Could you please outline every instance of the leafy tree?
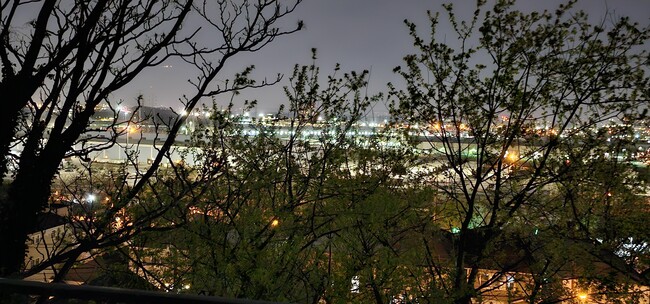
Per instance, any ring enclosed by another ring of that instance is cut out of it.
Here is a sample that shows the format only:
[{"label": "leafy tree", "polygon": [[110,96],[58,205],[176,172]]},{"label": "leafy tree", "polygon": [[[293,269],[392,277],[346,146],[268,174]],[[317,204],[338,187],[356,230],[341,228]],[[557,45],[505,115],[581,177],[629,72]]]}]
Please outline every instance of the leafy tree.
[{"label": "leafy tree", "polygon": [[[400,270],[400,254],[408,250],[397,245],[422,218],[418,216],[416,205],[429,199],[422,195],[417,202],[411,192],[400,187],[399,168],[413,159],[406,151],[386,147],[377,139],[362,140],[349,135],[359,131],[359,120],[375,97],[363,97],[367,73],[337,75],[339,68],[322,83],[316,65],[295,68],[291,83],[286,89],[288,100],[288,113],[278,113],[286,119],[251,126],[258,134],[252,136],[232,119],[228,111],[217,114],[212,125],[197,140],[197,159],[208,165],[216,160],[223,166],[215,180],[196,186],[205,190],[205,194],[192,201],[193,212],[185,226],[170,233],[147,233],[134,240],[128,256],[137,257],[140,273],[170,289],[226,296],[283,301],[308,302],[373,301],[388,302],[403,291],[409,275]],[[353,279],[359,279],[359,289],[351,293]],[[163,266],[157,267],[149,262],[154,258]],[[191,181],[201,174],[190,174],[186,177]],[[189,170],[205,170],[200,166]]]},{"label": "leafy tree", "polygon": [[[191,112],[202,98],[254,87],[266,86],[268,82],[257,83],[247,78],[252,68],[248,68],[223,85],[213,85],[215,78],[222,77],[224,65],[237,55],[257,51],[275,39],[300,29],[301,25],[285,30],[276,27],[279,21],[294,10],[301,0],[284,3],[277,1],[152,1],[32,1],[14,0],[0,3],[0,61],[1,65],[0,92],[5,108],[0,115],[0,176],[9,175],[9,162],[16,162],[17,166],[0,200],[0,243],[4,244],[0,256],[0,276],[18,276],[22,269],[28,232],[35,227],[38,215],[47,205],[51,192],[51,184],[63,160],[76,156],[86,162],[88,153],[116,145],[116,139],[127,131],[133,119],[121,120],[116,105],[110,101],[112,93],[124,87],[144,71],[176,58],[193,67],[197,77],[191,81],[194,90],[185,94],[181,101],[186,112]],[[136,227],[124,228],[116,233],[106,233],[114,216],[127,205],[137,202],[142,189],[147,187],[174,143],[175,136],[188,117],[180,115],[168,124],[168,138],[157,147],[158,152],[149,168],[136,174],[136,184],[120,193],[110,193],[113,204],[104,210],[99,226],[92,229],[96,239],[81,242],[38,266],[42,268],[61,263],[71,263],[83,252],[124,242],[150,225],[155,217],[143,216]],[[114,131],[109,139],[98,144],[91,144],[97,136],[90,122],[93,115],[100,106],[108,107],[114,116],[108,129]],[[163,215],[171,206],[166,205],[149,214]],[[197,42],[197,37],[205,33],[214,39]],[[24,14],[31,18],[25,27],[20,27]]]},{"label": "leafy tree", "polygon": [[[424,144],[439,160],[428,176],[429,181],[455,210],[453,225],[453,266],[442,265],[452,282],[444,291],[445,297],[456,303],[468,303],[505,279],[508,272],[515,269],[520,255],[530,262],[539,252],[537,268],[542,290],[552,275],[566,269],[557,260],[578,258],[588,252],[599,262],[619,261],[614,252],[623,245],[600,243],[595,235],[577,240],[569,223],[584,223],[583,214],[597,211],[589,206],[600,205],[596,193],[607,194],[601,183],[617,183],[596,172],[633,181],[635,175],[610,166],[599,149],[600,141],[591,140],[595,129],[610,121],[632,124],[642,115],[648,101],[647,52],[643,47],[648,41],[649,28],[640,26],[624,17],[616,20],[611,17],[598,24],[591,24],[585,13],[572,10],[573,0],[554,11],[523,13],[514,8],[515,1],[498,1],[488,10],[485,1],[479,1],[473,16],[467,21],[458,20],[451,4],[443,6],[457,39],[451,41],[438,32],[439,14],[430,14],[430,39],[421,38],[414,23],[406,21],[419,53],[405,57],[406,67],[395,69],[406,81],[406,89],[391,88],[391,94],[396,101],[392,110],[398,121],[410,123],[411,129],[426,135],[428,143]],[[640,220],[618,216],[614,219],[610,209],[608,222],[602,218],[604,210],[598,212],[600,220],[588,223],[580,230],[589,231],[606,226],[619,242],[631,237],[642,244],[645,236],[624,228]],[[615,268],[638,284],[649,285],[646,267],[633,269],[630,259],[627,264]],[[487,266],[498,271],[491,284],[479,284],[479,269]],[[638,207],[638,192],[616,197],[623,204]],[[554,252],[542,242],[553,244],[565,243],[566,253]],[[579,195],[566,187],[592,190],[593,196]],[[635,211],[639,218],[647,219],[646,207]],[[562,215],[571,212],[571,205],[579,209],[570,220]],[[601,180],[593,184],[584,179],[586,173]],[[509,244],[516,244],[518,240],[526,242],[506,253]],[[566,203],[571,197],[580,198],[580,202]],[[540,232],[552,226],[553,233]],[[644,259],[634,257],[634,266]],[[529,299],[539,301],[533,291]]]}]

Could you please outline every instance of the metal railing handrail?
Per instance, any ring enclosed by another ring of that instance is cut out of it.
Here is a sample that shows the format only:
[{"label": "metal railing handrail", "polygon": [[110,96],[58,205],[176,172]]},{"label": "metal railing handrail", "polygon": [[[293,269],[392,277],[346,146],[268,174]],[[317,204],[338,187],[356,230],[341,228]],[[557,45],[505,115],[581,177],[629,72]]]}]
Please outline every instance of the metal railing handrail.
[{"label": "metal railing handrail", "polygon": [[161,304],[172,303],[205,304],[241,304],[245,303],[260,304],[271,304],[276,302],[241,299],[226,298],[213,296],[180,294],[120,288],[84,285],[71,285],[60,283],[47,283],[14,279],[0,278],[0,290],[11,293],[30,295],[51,296],[69,299],[96,300],[105,300],[129,303],[157,303]]}]

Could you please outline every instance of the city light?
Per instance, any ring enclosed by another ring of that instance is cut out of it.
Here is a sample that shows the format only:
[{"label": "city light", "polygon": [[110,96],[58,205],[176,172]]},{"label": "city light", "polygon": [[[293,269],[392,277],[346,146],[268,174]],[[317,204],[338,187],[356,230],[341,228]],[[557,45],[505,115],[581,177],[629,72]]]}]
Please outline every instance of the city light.
[{"label": "city light", "polygon": [[121,229],[123,226],[123,221],[120,217],[116,217],[115,220],[115,228],[117,229]]},{"label": "city light", "polygon": [[585,301],[587,299],[588,295],[587,293],[583,292],[582,292],[578,294],[578,298],[582,301]]},{"label": "city light", "polygon": [[510,162],[515,162],[519,160],[519,156],[518,153],[510,151],[506,151],[506,152],[504,156],[505,159]]}]

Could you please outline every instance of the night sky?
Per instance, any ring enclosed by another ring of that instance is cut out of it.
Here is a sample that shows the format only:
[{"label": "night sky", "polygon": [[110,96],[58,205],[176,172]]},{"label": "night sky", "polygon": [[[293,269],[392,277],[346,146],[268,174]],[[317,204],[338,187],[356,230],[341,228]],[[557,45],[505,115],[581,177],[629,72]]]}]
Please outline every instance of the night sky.
[{"label": "night sky", "polygon": [[[292,35],[282,37],[260,52],[240,56],[226,67],[227,71],[231,75],[246,65],[252,64],[256,66],[256,79],[271,78],[278,73],[284,74],[284,82],[273,87],[249,91],[238,96],[237,100],[258,99],[260,112],[274,111],[285,100],[282,92],[295,63],[306,64],[311,62],[310,48],[318,48],[318,62],[323,76],[327,75],[337,62],[342,64],[342,71],[370,69],[371,73],[369,92],[385,91],[387,81],[396,82],[399,86],[400,80],[392,72],[393,68],[401,64],[403,56],[414,52],[411,39],[403,22],[405,18],[417,22],[422,33],[426,35],[428,28],[426,10],[441,11],[441,4],[449,1],[401,0],[306,0],[286,21],[286,25],[295,25],[298,19],[304,20],[306,26],[304,30]],[[132,85],[114,94],[113,99],[131,103],[139,93],[144,95],[146,105],[161,105],[179,108],[178,97],[190,93],[185,81],[191,74],[181,66],[171,63],[171,67],[157,67],[141,75]],[[576,8],[586,10],[594,21],[600,21],[608,9],[615,16],[628,16],[644,25],[650,24],[650,0],[582,0]],[[565,0],[527,0],[518,2],[517,7],[525,11],[554,9]],[[462,16],[469,16],[475,8],[475,1],[454,1],[457,12]],[[230,96],[222,96],[217,99],[219,104],[226,104]],[[448,26],[442,21],[441,30]],[[227,78],[225,73],[221,79]]]}]

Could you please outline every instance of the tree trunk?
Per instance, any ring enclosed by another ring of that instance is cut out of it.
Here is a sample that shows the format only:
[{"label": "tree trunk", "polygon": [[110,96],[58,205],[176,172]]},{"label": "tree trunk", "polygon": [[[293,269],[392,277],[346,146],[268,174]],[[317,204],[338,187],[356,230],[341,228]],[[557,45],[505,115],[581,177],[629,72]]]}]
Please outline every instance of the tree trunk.
[{"label": "tree trunk", "polygon": [[29,233],[36,228],[38,215],[47,205],[51,190],[50,186],[62,158],[56,153],[48,153],[37,156],[34,149],[29,149],[29,142],[22,155],[19,171],[9,188],[8,195],[2,202],[0,213],[4,221],[0,228],[0,244],[4,245],[4,250],[0,250],[0,277],[13,277],[18,275],[23,266],[26,250],[26,243]]},{"label": "tree trunk", "polygon": [[[15,138],[18,119],[20,112],[25,105],[26,104],[25,91],[20,85],[18,80],[14,78],[8,79],[0,83],[0,95],[2,98],[2,103],[4,108],[0,112],[0,155],[3,155],[0,159],[0,177],[4,177],[8,172],[8,160],[6,156],[9,155],[11,144]],[[2,219],[2,215],[0,212],[0,219]]]}]

